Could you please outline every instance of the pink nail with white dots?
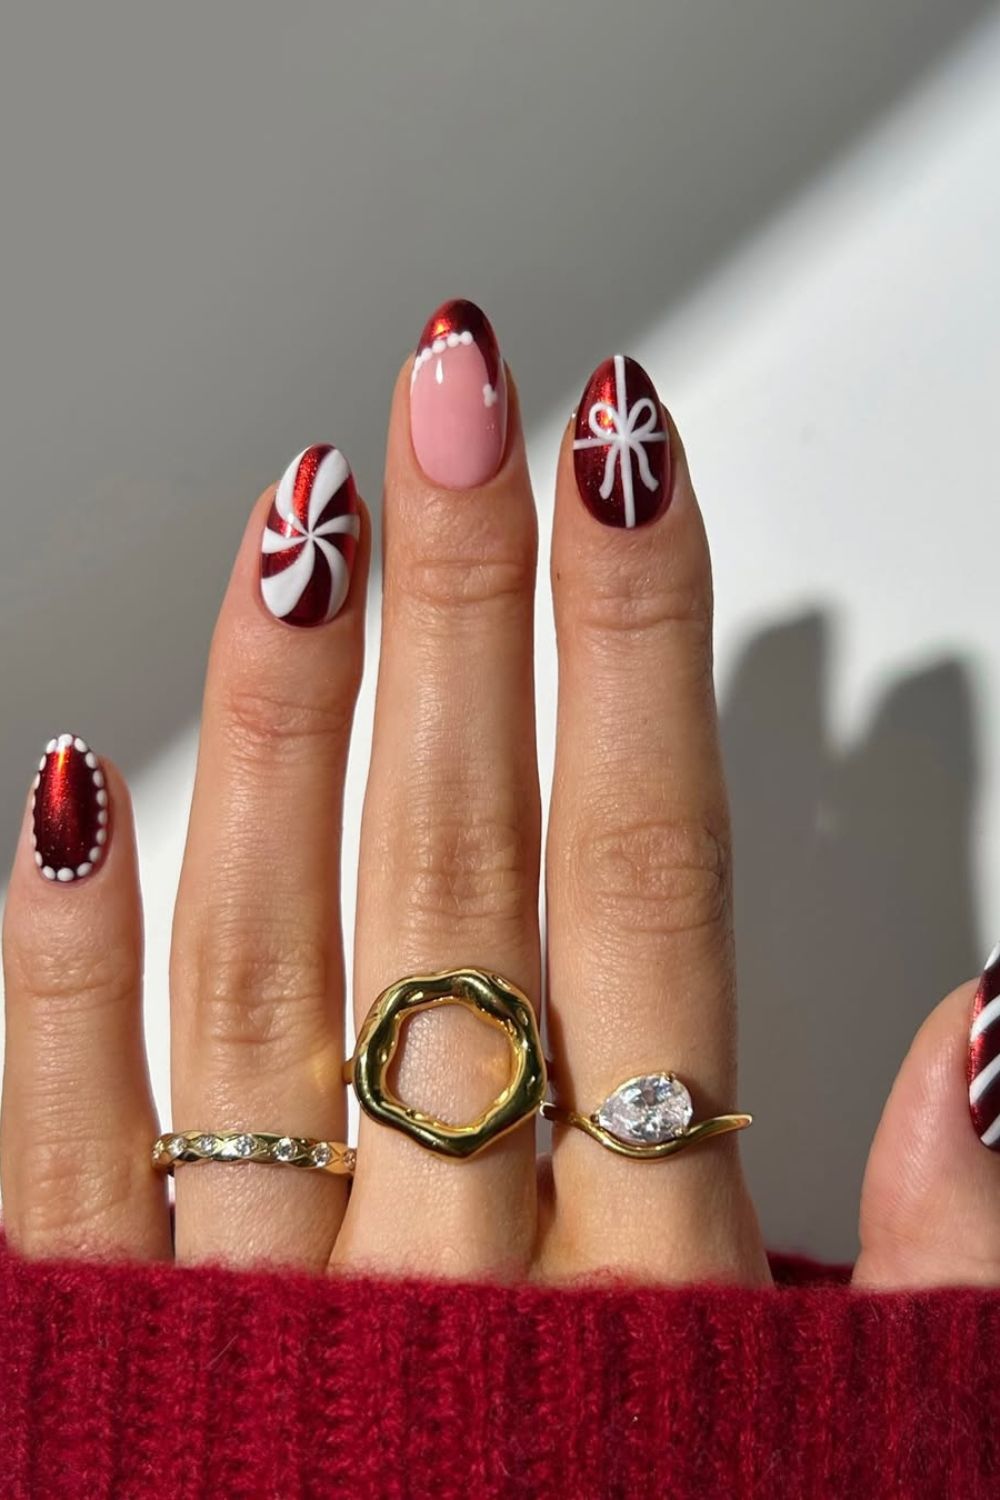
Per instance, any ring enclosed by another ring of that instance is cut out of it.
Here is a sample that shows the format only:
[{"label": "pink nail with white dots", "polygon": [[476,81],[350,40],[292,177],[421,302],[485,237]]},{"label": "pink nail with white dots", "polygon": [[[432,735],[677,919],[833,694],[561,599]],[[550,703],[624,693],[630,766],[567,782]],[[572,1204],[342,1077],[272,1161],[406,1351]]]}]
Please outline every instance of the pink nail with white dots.
[{"label": "pink nail with white dots", "polygon": [[496,337],[488,318],[476,304],[461,299],[445,302],[425,325],[414,358],[411,374],[410,406],[411,436],[416,458],[425,475],[435,484],[450,490],[470,490],[486,483],[498,472],[506,444],[507,400],[505,373]]}]

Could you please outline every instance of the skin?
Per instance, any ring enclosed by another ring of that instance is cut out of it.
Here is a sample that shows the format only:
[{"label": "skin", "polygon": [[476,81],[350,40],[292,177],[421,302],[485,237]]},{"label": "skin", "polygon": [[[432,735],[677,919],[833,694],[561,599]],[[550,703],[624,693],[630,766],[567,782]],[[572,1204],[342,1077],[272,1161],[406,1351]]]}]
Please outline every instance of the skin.
[{"label": "skin", "polygon": [[[623,1160],[574,1131],[556,1128],[552,1163],[539,1168],[532,1129],[523,1127],[459,1167],[362,1117],[355,1182],[255,1165],[180,1168],[173,1244],[164,1183],[147,1164],[156,1123],[143,1052],[140,1005],[141,909],[128,791],[118,771],[107,765],[115,825],[107,859],[90,878],[64,886],[41,881],[34,866],[27,809],[12,872],[4,925],[7,1042],[0,1133],[5,1233],[22,1254],[276,1263],[307,1269],[562,1281],[605,1271],[669,1283],[706,1279],[765,1285],[768,1268],[735,1137],[721,1138],[657,1166]],[[699,1116],[737,1105],[729,828],[712,681],[712,587],[708,548],[679,435],[673,430],[673,504],[656,522],[630,532],[603,526],[579,503],[568,428],[559,455],[551,576],[560,659],[557,756],[546,850],[548,1033],[561,1099],[590,1109],[627,1075],[668,1066],[696,1083]],[[252,512],[211,644],[196,785],[175,917],[171,970],[173,1118],[178,1126],[258,1127],[342,1140],[345,990],[339,891],[341,808],[352,717],[361,674],[371,529],[366,516],[346,607],[327,626],[298,631],[270,617],[257,595],[258,553],[270,489]],[[356,1022],[385,985],[404,974],[472,963],[499,971],[537,998],[544,965],[538,918],[541,836],[532,678],[537,526],[513,384],[506,451],[496,477],[472,491],[438,489],[422,474],[409,439],[409,361],[396,384],[389,427],[385,490],[383,632],[374,738],[363,823],[355,939]],[[965,985],[933,1012],[903,1063],[873,1145],[862,1197],[856,1282],[869,1288],[1000,1282],[1000,1159],[980,1146],[967,1117],[964,1071],[972,988]],[[501,1088],[508,1066],[504,1044],[465,1013],[419,1015],[404,1034],[393,1083],[404,1099],[452,1121],[473,1117]]]}]

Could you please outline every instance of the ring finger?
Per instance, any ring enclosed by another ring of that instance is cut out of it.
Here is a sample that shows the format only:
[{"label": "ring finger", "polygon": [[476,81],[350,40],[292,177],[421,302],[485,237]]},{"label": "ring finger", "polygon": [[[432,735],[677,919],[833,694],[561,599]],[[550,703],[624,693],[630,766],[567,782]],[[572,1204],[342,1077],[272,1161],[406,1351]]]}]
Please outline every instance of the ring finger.
[{"label": "ring finger", "polygon": [[[349,468],[338,449],[323,444],[298,455],[276,488],[261,498],[247,529],[215,631],[207,678],[197,776],[174,927],[172,958],[172,1087],[175,1129],[210,1133],[229,1130],[342,1142],[346,1101],[338,1074],[343,1042],[343,970],[339,902],[341,804],[349,736],[362,663],[368,532]],[[279,1261],[321,1269],[328,1261],[346,1196],[345,1178],[255,1160],[190,1163],[177,1168],[177,1258]]]}]

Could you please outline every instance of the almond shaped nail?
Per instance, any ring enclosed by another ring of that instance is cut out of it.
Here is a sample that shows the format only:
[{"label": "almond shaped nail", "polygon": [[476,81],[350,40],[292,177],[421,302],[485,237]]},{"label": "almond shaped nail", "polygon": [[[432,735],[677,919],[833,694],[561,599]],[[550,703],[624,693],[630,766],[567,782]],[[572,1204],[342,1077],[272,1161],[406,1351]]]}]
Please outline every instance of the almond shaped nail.
[{"label": "almond shaped nail", "polygon": [[411,437],[417,460],[427,478],[446,489],[473,489],[495,476],[503,457],[506,440],[507,400],[505,372],[495,333],[485,313],[473,302],[461,299],[445,302],[426,323],[415,354],[411,374],[410,403]]},{"label": "almond shaped nail", "polygon": [[352,471],[340,450],[331,445],[315,445],[301,452],[288,467],[279,482],[261,539],[260,588],[265,606],[275,618],[297,626],[317,626],[334,618],[346,600],[360,532],[360,508]]},{"label": "almond shaped nail", "polygon": [[48,742],[35,779],[32,803],[32,825],[35,862],[45,879],[67,883],[83,878],[91,873],[105,856],[109,834],[108,793],[103,770],[97,757],[84,740],[70,734],[63,734]]},{"label": "almond shaped nail", "polygon": [[968,1062],[969,1103],[972,1123],[983,1144],[994,1150],[1000,1150],[1000,943],[987,960],[974,1000]]},{"label": "almond shaped nail", "polygon": [[579,492],[587,509],[605,525],[628,528],[644,525],[656,519],[669,504],[671,489],[671,456],[666,422],[655,387],[640,363],[619,353],[604,362],[591,374],[576,414],[573,449],[575,475]]}]

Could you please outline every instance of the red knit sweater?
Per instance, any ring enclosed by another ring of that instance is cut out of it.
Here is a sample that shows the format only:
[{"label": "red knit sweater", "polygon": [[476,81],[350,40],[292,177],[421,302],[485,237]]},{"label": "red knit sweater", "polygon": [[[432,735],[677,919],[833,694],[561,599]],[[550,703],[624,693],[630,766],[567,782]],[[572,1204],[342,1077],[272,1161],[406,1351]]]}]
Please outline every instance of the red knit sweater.
[{"label": "red knit sweater", "polygon": [[778,1266],[786,1284],[773,1291],[623,1287],[572,1291],[231,1273],[220,1270],[18,1262],[0,1251],[0,1495],[5,1500],[242,1497],[355,1497],[582,1500],[615,1497],[742,1500],[744,1496],[918,1499],[1000,1497],[1000,1293],[954,1290],[912,1295],[854,1294],[836,1274],[797,1264]]}]

